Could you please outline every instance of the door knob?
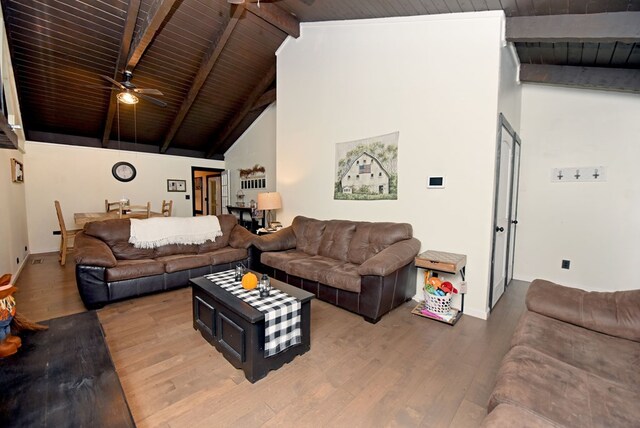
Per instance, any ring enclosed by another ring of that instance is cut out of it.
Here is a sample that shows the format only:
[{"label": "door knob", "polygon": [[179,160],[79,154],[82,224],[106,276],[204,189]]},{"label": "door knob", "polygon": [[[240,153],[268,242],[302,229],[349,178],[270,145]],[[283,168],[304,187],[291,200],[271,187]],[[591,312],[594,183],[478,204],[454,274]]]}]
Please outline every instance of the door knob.
[{"label": "door knob", "polygon": [[518,222],[517,220],[515,220],[511,221],[512,224],[516,224],[517,226]]},{"label": "door knob", "polygon": [[502,227],[496,227],[496,232],[504,232],[504,228]]}]

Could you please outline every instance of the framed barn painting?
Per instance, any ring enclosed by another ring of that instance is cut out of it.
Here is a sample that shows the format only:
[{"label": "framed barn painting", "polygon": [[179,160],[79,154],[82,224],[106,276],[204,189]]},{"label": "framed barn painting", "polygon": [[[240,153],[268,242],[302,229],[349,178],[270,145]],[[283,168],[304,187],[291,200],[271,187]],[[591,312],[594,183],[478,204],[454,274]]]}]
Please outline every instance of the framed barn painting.
[{"label": "framed barn painting", "polygon": [[389,134],[336,144],[336,156],[334,194],[334,199],[339,200],[396,200],[398,184],[397,164],[399,131]]}]

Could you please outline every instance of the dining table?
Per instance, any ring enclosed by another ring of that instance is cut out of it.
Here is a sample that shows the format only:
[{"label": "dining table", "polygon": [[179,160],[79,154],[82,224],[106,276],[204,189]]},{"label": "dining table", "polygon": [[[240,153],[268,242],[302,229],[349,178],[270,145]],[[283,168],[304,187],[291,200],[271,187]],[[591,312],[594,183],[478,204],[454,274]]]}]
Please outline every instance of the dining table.
[{"label": "dining table", "polygon": [[[101,211],[103,212],[84,212],[74,213],[74,222],[79,226],[83,227],[86,223],[105,220],[123,218],[147,218],[146,214],[142,213],[127,213],[125,212],[121,214],[117,211],[111,211],[107,212]],[[162,217],[164,214],[156,212],[151,212],[150,215],[152,217]]]}]

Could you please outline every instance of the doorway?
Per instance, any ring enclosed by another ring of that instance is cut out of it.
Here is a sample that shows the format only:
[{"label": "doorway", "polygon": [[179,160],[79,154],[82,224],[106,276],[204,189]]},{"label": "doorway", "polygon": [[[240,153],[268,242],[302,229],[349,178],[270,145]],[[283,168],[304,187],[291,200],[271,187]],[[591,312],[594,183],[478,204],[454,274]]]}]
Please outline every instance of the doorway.
[{"label": "doorway", "polygon": [[197,167],[192,167],[191,180],[192,178],[192,208],[194,216],[207,215],[218,215],[222,214],[221,207],[221,186],[219,185],[221,174],[224,170],[211,168]]},{"label": "doorway", "polygon": [[499,115],[496,155],[495,191],[494,204],[493,231],[490,289],[489,296],[489,311],[493,308],[503,293],[513,277],[513,267],[515,259],[515,245],[517,221],[517,210],[519,177],[521,140],[503,114]]}]

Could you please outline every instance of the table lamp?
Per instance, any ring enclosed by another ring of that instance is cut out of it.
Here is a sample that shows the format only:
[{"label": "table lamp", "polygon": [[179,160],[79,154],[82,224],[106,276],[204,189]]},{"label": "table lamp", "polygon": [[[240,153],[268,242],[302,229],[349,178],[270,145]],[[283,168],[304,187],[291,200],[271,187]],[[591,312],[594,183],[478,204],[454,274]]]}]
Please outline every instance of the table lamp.
[{"label": "table lamp", "polygon": [[270,226],[272,219],[271,211],[279,209],[282,207],[281,198],[280,194],[277,192],[267,192],[263,193],[259,193],[258,195],[257,210],[264,210],[266,215],[267,223]]}]

